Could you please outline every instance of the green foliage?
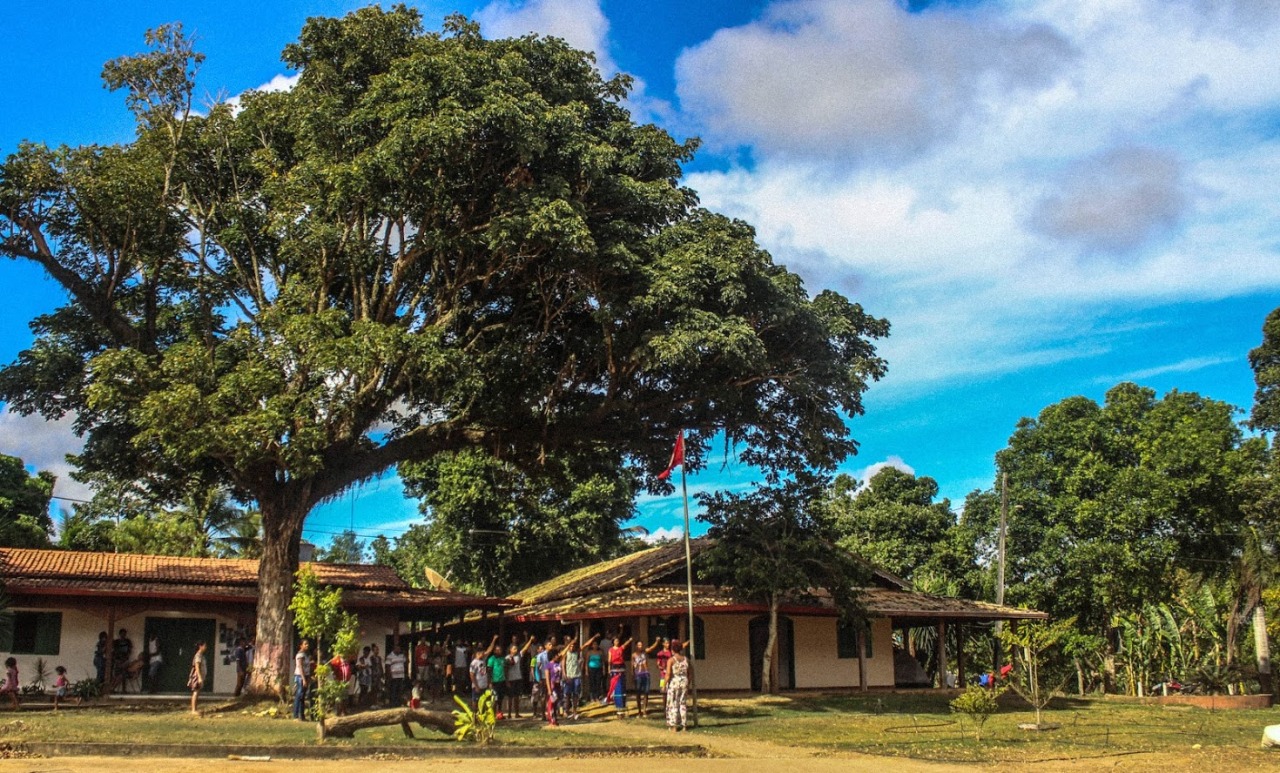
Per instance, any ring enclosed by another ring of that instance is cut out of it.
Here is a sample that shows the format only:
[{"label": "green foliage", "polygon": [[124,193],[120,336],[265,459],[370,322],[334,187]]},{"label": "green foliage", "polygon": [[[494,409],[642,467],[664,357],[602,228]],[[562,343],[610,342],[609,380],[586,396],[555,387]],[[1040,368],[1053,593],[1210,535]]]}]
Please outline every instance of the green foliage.
[{"label": "green foliage", "polygon": [[481,745],[487,745],[493,741],[496,727],[496,702],[492,691],[484,691],[477,702],[477,708],[473,711],[468,703],[456,694],[453,698],[459,708],[451,711],[455,718],[455,728],[454,737],[459,741],[470,739]]},{"label": "green foliage", "polygon": [[[0,256],[36,262],[67,291],[67,305],[32,322],[36,341],[0,372],[0,397],[12,411],[56,417],[72,414],[87,443],[79,467],[121,481],[143,479],[166,502],[193,479],[225,486],[237,500],[256,503],[262,516],[263,551],[260,642],[285,645],[283,581],[294,571],[301,525],[313,506],[396,465],[479,447],[526,471],[554,458],[588,456],[606,448],[642,470],[659,469],[677,427],[688,427],[688,464],[699,467],[719,431],[770,479],[811,468],[831,470],[856,448],[845,420],[862,412],[862,393],[886,368],[872,344],[889,326],[834,292],[811,292],[760,248],[749,225],[700,209],[679,178],[696,145],[634,121],[624,106],[627,78],[602,79],[590,55],[553,38],[484,39],[473,24],[453,18],[441,33],[425,32],[415,10],[363,8],[339,19],[311,18],[283,57],[300,75],[290,92],[245,94],[238,112],[223,104],[197,115],[190,108],[199,57],[176,25],[148,34],[149,52],[111,62],[103,73],[109,87],[123,89],[138,126],[132,143],[71,148],[25,144],[0,164]],[[660,492],[667,486],[644,473],[640,485]]]},{"label": "green foliage", "polygon": [[1172,602],[1144,605],[1137,611],[1117,615],[1113,621],[1120,643],[1115,657],[1124,674],[1128,694],[1143,696],[1154,682],[1176,680],[1205,692],[1225,692],[1233,674],[1238,682],[1239,670],[1232,665],[1228,649],[1229,613],[1222,606],[1208,583],[1198,582],[1183,588]]},{"label": "green foliage", "polygon": [[315,657],[320,660],[326,646],[332,652],[342,656],[353,655],[357,648],[359,624],[357,617],[342,607],[342,589],[328,586],[321,588],[314,572],[305,567],[297,571],[293,597],[288,608],[294,613],[294,623],[301,637],[315,640]]},{"label": "green foliage", "polygon": [[991,690],[975,685],[971,685],[960,695],[948,703],[953,712],[965,714],[974,722],[974,736],[976,741],[980,742],[983,727],[991,715],[995,714],[999,710],[998,697],[1003,694],[1006,688]]},{"label": "green foliage", "polygon": [[93,700],[99,697],[101,693],[101,686],[95,678],[85,678],[78,681],[71,685],[69,693],[83,701],[88,701]]},{"label": "green foliage", "polygon": [[38,657],[33,663],[30,672],[31,679],[29,686],[36,688],[36,692],[44,692],[47,688],[47,683],[53,672],[48,663],[43,657]]},{"label": "green foliage", "polygon": [[322,722],[327,718],[334,715],[338,705],[348,697],[348,685],[344,682],[334,678],[332,667],[327,663],[322,663],[316,667],[315,677],[316,681],[311,693],[311,699],[307,710],[309,718],[318,722]]},{"label": "green foliage", "polygon": [[[1178,565],[1211,572],[1228,568],[1220,560],[1238,550],[1244,496],[1241,483],[1257,473],[1263,458],[1258,443],[1243,440],[1232,405],[1175,390],[1157,400],[1154,391],[1125,382],[1109,390],[1103,406],[1083,397],[1072,397],[1045,408],[1036,419],[1021,419],[1008,447],[997,454],[997,464],[1009,477],[1007,600],[1049,611],[1055,618],[1078,617],[1082,631],[1102,635],[1116,612],[1139,609],[1143,603],[1169,600],[1176,585],[1172,574]],[[966,500],[965,522],[980,538],[980,553],[989,560],[993,557],[999,519],[999,492],[976,492]]]},{"label": "green foliage", "polygon": [[1268,314],[1262,329],[1263,342],[1249,353],[1249,361],[1253,371],[1257,388],[1249,423],[1256,429],[1274,432],[1280,431],[1280,307]]},{"label": "green foliage", "polygon": [[297,571],[293,596],[288,607],[294,614],[294,623],[301,637],[315,640],[314,656],[320,663],[317,667],[310,716],[321,723],[347,695],[347,685],[333,678],[331,667],[323,661],[326,649],[341,657],[354,657],[359,643],[359,622],[357,617],[342,608],[342,588],[320,587],[314,572],[305,567]]},{"label": "green foliage", "polygon": [[407,494],[420,497],[428,522],[398,539],[391,561],[411,583],[422,584],[424,566],[445,574],[461,589],[484,593],[509,593],[577,567],[621,555],[620,524],[633,514],[636,479],[621,466],[621,459],[615,452],[573,458],[557,457],[528,472],[478,449],[437,456],[427,462],[401,465]]},{"label": "green foliage", "polygon": [[53,488],[56,478],[52,473],[42,471],[34,475],[28,474],[21,458],[0,454],[0,546],[21,547],[48,547],[52,530],[52,520],[48,514]]},{"label": "green foliage", "polygon": [[[768,604],[770,610],[769,639],[765,653],[771,653],[777,632],[777,607],[784,601],[810,599],[818,588],[828,592],[844,618],[859,618],[862,611],[857,598],[857,588],[864,585],[870,575],[866,565],[835,544],[832,528],[821,503],[822,481],[803,477],[774,487],[761,486],[747,495],[722,492],[698,496],[704,508],[702,520],[709,525],[707,536],[716,542],[699,557],[699,574],[719,586],[728,586],[738,598]],[[763,686],[768,693],[773,687],[769,667],[764,669]]]},{"label": "green foliage", "polygon": [[1041,725],[1041,713],[1070,677],[1062,645],[1070,635],[1077,621],[1073,617],[1055,622],[1023,622],[1015,628],[1010,626],[1001,630],[1000,639],[1003,644],[1011,648],[1013,669],[1008,687],[1034,707],[1037,725]]},{"label": "green foliage", "polygon": [[333,537],[328,547],[317,551],[315,560],[320,562],[354,564],[364,563],[365,557],[365,542],[359,539],[354,531],[348,529]]},{"label": "green foliage", "polygon": [[937,483],[932,478],[915,476],[892,467],[884,467],[860,488],[858,482],[846,475],[838,476],[830,490],[827,505],[840,546],[887,570],[941,595],[969,596],[978,592],[977,567],[972,536],[959,528],[949,500],[934,501],[938,493]]}]

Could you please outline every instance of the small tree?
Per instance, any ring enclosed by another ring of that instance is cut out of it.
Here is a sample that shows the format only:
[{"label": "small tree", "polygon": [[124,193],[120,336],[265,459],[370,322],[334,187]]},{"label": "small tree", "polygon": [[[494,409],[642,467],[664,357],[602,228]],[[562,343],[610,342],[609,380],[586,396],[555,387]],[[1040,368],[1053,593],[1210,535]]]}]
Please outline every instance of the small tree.
[{"label": "small tree", "polygon": [[312,709],[312,716],[319,724],[318,731],[320,738],[324,737],[324,719],[330,715],[345,691],[345,687],[339,690],[323,657],[326,644],[330,644],[333,652],[344,657],[353,654],[358,644],[358,617],[342,609],[342,589],[328,586],[320,587],[314,572],[304,566],[297,574],[290,609],[294,614],[295,626],[302,637],[315,640],[314,650],[317,663],[315,698]]},{"label": "small tree", "polygon": [[818,588],[828,592],[844,616],[858,616],[856,589],[867,575],[866,566],[835,544],[825,512],[819,505],[823,482],[797,479],[772,487],[762,486],[748,495],[718,494],[701,498],[706,508],[703,518],[711,525],[707,535],[717,541],[703,556],[703,566],[711,582],[729,587],[743,599],[768,604],[769,624],[762,671],[762,692],[775,693],[778,687],[773,677],[778,625],[778,608],[783,601],[810,598]]},{"label": "small tree", "polygon": [[990,716],[998,711],[998,697],[1004,693],[1005,689],[989,690],[976,685],[967,687],[964,693],[952,700],[949,704],[953,712],[966,714],[972,719],[975,725],[975,740],[980,742],[983,726]]},{"label": "small tree", "polygon": [[1074,627],[1077,619],[1073,617],[1052,624],[1039,622],[1024,624],[1015,630],[1011,627],[1004,629],[1000,635],[1002,642],[1012,650],[1014,669],[1009,687],[1033,707],[1036,717],[1036,728],[1041,727],[1042,710],[1048,705],[1054,694],[1065,685],[1069,674],[1052,658],[1058,646]]}]

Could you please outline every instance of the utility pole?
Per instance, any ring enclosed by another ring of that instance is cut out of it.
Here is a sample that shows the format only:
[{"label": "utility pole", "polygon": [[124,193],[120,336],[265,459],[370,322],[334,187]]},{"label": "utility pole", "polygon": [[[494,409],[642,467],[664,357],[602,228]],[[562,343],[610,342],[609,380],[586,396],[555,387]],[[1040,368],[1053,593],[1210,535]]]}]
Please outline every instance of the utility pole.
[{"label": "utility pole", "polygon": [[[1005,588],[1006,538],[1008,509],[1007,472],[1001,472],[1001,505],[998,538],[998,561],[996,595],[996,604],[1003,607]],[[996,621],[995,626],[994,657],[994,664],[993,673],[998,674],[1002,664],[1002,647],[1000,641],[1003,625],[1003,621]]]}]

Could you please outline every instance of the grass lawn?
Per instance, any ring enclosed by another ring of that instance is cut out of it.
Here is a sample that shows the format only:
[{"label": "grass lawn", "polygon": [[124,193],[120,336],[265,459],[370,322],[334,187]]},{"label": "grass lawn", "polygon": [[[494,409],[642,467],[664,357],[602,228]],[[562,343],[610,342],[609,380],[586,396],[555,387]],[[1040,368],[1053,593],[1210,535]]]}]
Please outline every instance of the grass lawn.
[{"label": "grass lawn", "polygon": [[876,755],[953,762],[1030,762],[1115,757],[1138,753],[1186,750],[1189,756],[1210,765],[1214,759],[1236,763],[1255,761],[1259,764],[1280,764],[1280,753],[1259,749],[1263,726],[1280,723],[1280,710],[1212,711],[1197,708],[1148,706],[1121,700],[1057,700],[1042,721],[1061,724],[1059,729],[1040,732],[1020,730],[1017,724],[1034,722],[1033,711],[1005,707],[984,725],[981,742],[974,741],[972,720],[950,712],[946,697],[914,695],[762,697],[704,702],[699,732],[726,738],[742,738],[821,751],[853,751]]},{"label": "grass lawn", "polygon": [[[1155,751],[1156,758],[1177,760],[1174,767],[1265,768],[1280,762],[1280,753],[1258,748],[1263,726],[1280,722],[1280,709],[1244,711],[1210,711],[1196,708],[1146,706],[1122,700],[1065,700],[1045,714],[1045,721],[1059,723],[1060,729],[1036,732],[1019,730],[1017,724],[1035,721],[1031,711],[1005,707],[986,723],[981,743],[973,739],[973,722],[950,712],[946,697],[925,695],[834,696],[794,696],[703,699],[699,728],[670,742],[705,744],[715,753],[742,753],[734,744],[739,741],[763,742],[821,756],[850,752],[944,762],[990,764],[1116,759]],[[195,718],[176,708],[103,707],[53,712],[43,711],[0,712],[0,741],[130,742],[296,746],[315,746],[315,724],[257,715],[252,711],[234,711]],[[497,738],[503,746],[612,748],[652,744],[655,737],[667,740],[660,717],[619,723],[604,722],[588,733],[551,730],[536,722],[500,723]],[[406,739],[398,726],[360,730],[354,739],[329,739],[332,746],[446,746],[457,742],[435,731],[414,728],[417,739]]]},{"label": "grass lawn", "polygon": [[[112,706],[49,711],[0,712],[0,742],[52,742],[185,744],[291,746],[316,745],[316,727],[314,722],[298,722],[283,717],[259,716],[261,709],[225,712],[193,717],[184,708]],[[541,723],[529,721],[499,723],[497,742],[503,745],[540,747],[595,746],[605,747],[627,745],[626,739],[607,736],[568,734],[544,728]],[[412,746],[457,744],[453,738],[435,730],[412,725],[416,739],[406,738],[399,725],[359,730],[353,739],[327,739],[326,746]]]}]

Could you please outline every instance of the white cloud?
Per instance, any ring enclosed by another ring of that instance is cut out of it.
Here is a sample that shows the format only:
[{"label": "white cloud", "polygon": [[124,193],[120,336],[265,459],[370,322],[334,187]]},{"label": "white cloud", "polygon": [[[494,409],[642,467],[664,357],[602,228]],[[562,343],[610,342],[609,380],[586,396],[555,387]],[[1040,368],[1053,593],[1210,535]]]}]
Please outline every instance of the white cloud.
[{"label": "white cloud", "polygon": [[669,527],[661,527],[652,531],[647,535],[643,537],[644,542],[653,543],[682,539],[684,534],[683,527],[679,526],[673,526]]},{"label": "white cloud", "polygon": [[1072,163],[1055,186],[1055,190],[1043,197],[1035,208],[1031,223],[1035,230],[1068,243],[1073,243],[1092,251],[1125,252],[1141,246],[1153,235],[1173,227],[1180,221],[1188,206],[1185,176],[1180,161],[1170,153],[1137,147],[1121,147]]},{"label": "white cloud", "polygon": [[915,469],[909,465],[898,455],[890,455],[885,460],[871,464],[853,476],[859,480],[861,487],[865,487],[875,475],[885,468],[893,468],[911,475],[915,475]]},{"label": "white cloud", "polygon": [[512,0],[494,0],[475,13],[475,19],[480,22],[483,34],[491,38],[518,37],[533,33],[562,38],[573,47],[594,53],[600,70],[608,76],[618,71],[609,53],[608,33],[609,23],[597,0],[526,0],[519,2]]},{"label": "white cloud", "polygon": [[791,152],[825,156],[912,155],[953,132],[990,99],[1049,86],[1073,53],[1064,39],[1046,25],[1005,19],[984,12],[943,7],[923,13],[910,13],[897,4],[883,0],[812,0],[774,3],[757,22],[719,31],[709,40],[684,52],[676,64],[682,106],[703,121],[713,142],[748,144],[765,153]]},{"label": "white cloud", "polygon": [[[1280,27],[1261,5],[1244,1],[1225,16],[1199,0],[1043,0],[909,14],[891,0],[777,2],[753,24],[721,32],[684,55],[679,71],[683,110],[698,119],[711,147],[752,143],[752,165],[690,175],[705,205],[752,222],[764,247],[806,277],[810,289],[833,286],[893,322],[893,335],[880,345],[891,366],[885,388],[907,391],[1104,354],[1117,337],[1096,321],[1100,311],[1220,298],[1280,289],[1280,140],[1260,128],[1280,110],[1280,78],[1275,77],[1274,50],[1280,50]],[[938,105],[898,110],[855,84],[870,77],[903,80],[919,95],[939,94]],[[1062,49],[1030,78],[1009,80],[1025,53],[1013,42],[1032,32]],[[955,33],[943,49],[920,55],[920,46],[944,33]],[[938,59],[953,46],[965,49],[949,71]],[[956,71],[986,84],[955,85]],[[752,80],[762,61],[772,70]],[[898,129],[878,127],[888,116]]]},{"label": "white cloud", "polygon": [[[83,441],[74,434],[70,416],[58,421],[47,421],[38,415],[24,416],[11,412],[6,408],[0,411],[0,453],[21,458],[30,472],[49,471],[57,476],[53,494],[57,496],[77,500],[89,500],[93,490],[71,478],[70,474],[74,468],[66,459],[66,454],[79,452],[83,447]],[[55,506],[61,507],[61,503],[55,501]]]},{"label": "white cloud", "polygon": [[1126,381],[1139,383],[1160,376],[1172,373],[1185,373],[1243,360],[1243,356],[1205,356],[1201,357],[1186,358],[1175,362],[1148,368],[1140,369],[1117,375],[1103,375],[1094,379],[1095,383],[1111,385]]},{"label": "white cloud", "polygon": [[[283,74],[276,74],[267,82],[249,91],[271,93],[291,91],[297,84],[301,74],[287,75]],[[233,111],[238,113],[241,108],[242,99],[245,91],[226,100],[227,104],[231,106]]]}]

